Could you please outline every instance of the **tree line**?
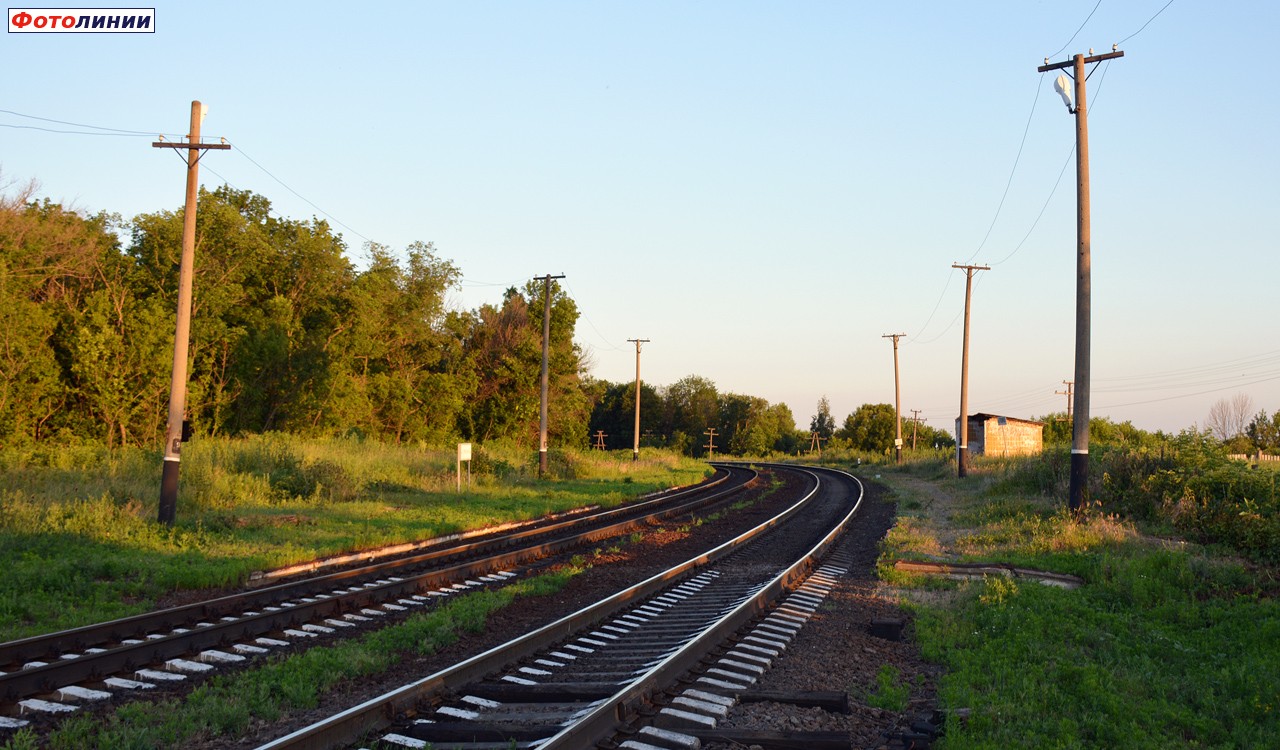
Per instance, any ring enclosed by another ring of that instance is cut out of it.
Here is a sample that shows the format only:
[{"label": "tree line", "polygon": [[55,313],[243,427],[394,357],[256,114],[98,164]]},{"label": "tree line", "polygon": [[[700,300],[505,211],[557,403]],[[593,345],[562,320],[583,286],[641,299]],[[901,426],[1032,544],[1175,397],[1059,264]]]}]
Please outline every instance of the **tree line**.
[{"label": "tree line", "polygon": [[[298,221],[279,217],[261,195],[225,187],[199,194],[187,412],[196,434],[231,435],[277,430],[303,434],[363,434],[396,441],[509,440],[530,445],[537,435],[544,286],[533,282],[506,291],[502,303],[468,311],[448,310],[445,296],[460,280],[460,270],[427,243],[415,242],[399,253],[376,243],[365,243],[366,264],[359,269],[346,257],[347,245],[323,220]],[[6,444],[91,438],[115,445],[155,443],[163,432],[171,369],[183,211],[157,211],[124,222],[118,215],[83,216],[48,200],[34,201],[30,187],[0,197],[0,434]],[[563,290],[552,284],[550,355],[551,424],[558,440],[584,433],[592,407],[583,384],[583,356],[572,337],[579,311]]]},{"label": "tree line", "polygon": [[[537,447],[544,283],[540,278],[506,290],[501,303],[464,311],[449,308],[446,297],[461,281],[461,271],[430,243],[416,242],[399,251],[368,241],[360,267],[348,259],[348,245],[323,219],[301,221],[278,216],[266,197],[226,186],[199,192],[187,414],[196,435],[238,435],[277,431],[308,435],[357,435],[442,446],[459,439]],[[113,214],[84,215],[47,200],[33,200],[34,186],[0,194],[0,442],[7,445],[85,440],[114,445],[157,445],[165,428],[184,211],[161,210],[125,220]],[[797,430],[790,407],[746,394],[722,393],[707,379],[693,374],[667,386],[641,385],[642,443],[700,457],[710,452],[738,455],[792,454],[813,447],[812,434],[822,437],[821,446],[884,453],[893,445],[895,413],[889,404],[863,404],[837,428],[824,395],[808,432]],[[606,448],[627,450],[633,446],[635,384],[592,379],[574,335],[579,313],[574,301],[552,281],[548,427],[553,445],[585,449],[601,434]],[[955,445],[949,433],[921,424],[914,429],[922,449]]]},{"label": "tree line", "polygon": [[[415,441],[441,446],[456,440],[503,441],[536,448],[538,438],[544,284],[540,278],[506,290],[502,302],[467,311],[450,309],[446,296],[461,280],[461,270],[428,243],[416,242],[398,252],[378,243],[365,243],[361,268],[348,259],[348,245],[324,220],[297,221],[276,215],[266,197],[224,186],[199,193],[187,415],[196,435],[238,435],[275,431],[309,435],[358,434],[396,442]],[[159,444],[165,425],[171,369],[183,211],[156,211],[127,220],[105,212],[88,217],[47,200],[33,200],[34,186],[0,195],[0,441],[7,445],[91,439],[111,446]],[[792,452],[800,443],[789,408],[751,396],[721,393],[705,378],[690,376],[666,388],[643,387],[647,443],[701,456],[705,429],[715,426],[717,452],[745,453]],[[582,349],[572,341],[579,313],[575,302],[554,282],[550,285],[549,430],[553,445],[587,447],[589,433],[603,429],[630,444],[634,386],[593,379],[587,374]]]}]

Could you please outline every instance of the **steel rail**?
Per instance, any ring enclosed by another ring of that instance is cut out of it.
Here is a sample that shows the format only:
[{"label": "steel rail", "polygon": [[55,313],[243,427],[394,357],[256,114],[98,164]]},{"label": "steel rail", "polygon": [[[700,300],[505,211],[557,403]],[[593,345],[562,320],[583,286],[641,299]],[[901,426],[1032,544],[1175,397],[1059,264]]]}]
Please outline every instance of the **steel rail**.
[{"label": "steel rail", "polygon": [[[366,734],[388,728],[399,716],[412,715],[420,702],[477,681],[513,662],[556,644],[670,585],[691,577],[709,564],[737,551],[741,546],[793,518],[808,506],[817,493],[821,483],[816,474],[796,467],[777,465],[807,475],[813,485],[803,497],[781,513],[731,540],[585,608],[459,663],[260,746],[257,750],[329,750],[355,741]],[[612,699],[604,704],[612,708],[616,703]]]},{"label": "steel rail", "polygon": [[[214,601],[224,604],[239,600],[241,609],[218,610],[238,613],[234,616],[210,613],[198,604],[176,609],[202,613],[198,619],[216,620],[183,632],[117,646],[75,658],[63,658],[57,653],[49,663],[0,675],[0,702],[12,703],[81,682],[97,680],[198,651],[240,641],[367,606],[510,567],[596,541],[624,534],[660,519],[682,515],[739,491],[755,477],[754,471],[745,482],[704,494],[728,479],[729,475],[678,495],[660,498],[664,505],[646,515],[622,520],[446,568],[383,582],[339,595],[303,596],[313,592],[353,579],[341,572],[320,577],[329,586],[309,586],[303,591],[294,590],[294,597],[302,596],[305,601],[289,602],[290,597],[271,599],[272,603],[285,602],[278,610],[244,614],[244,609],[267,608],[257,595],[267,591],[250,592],[246,598],[224,597]],[[586,518],[554,524],[542,534],[561,532],[586,522]],[[104,624],[104,628],[146,619],[146,614]],[[7,647],[42,641],[41,637],[3,644]],[[87,627],[50,636],[83,634],[94,626]],[[693,500],[673,505],[666,505],[690,494],[699,495]],[[519,543],[494,540],[493,546],[508,547]],[[369,567],[386,574],[388,562]],[[616,509],[610,509],[605,517],[617,516]],[[271,589],[282,589],[293,584],[282,584]],[[643,506],[650,506],[656,501],[644,501]],[[178,624],[189,625],[191,617]],[[66,646],[64,653],[78,648]],[[518,534],[527,539],[528,531]]]},{"label": "steel rail", "polygon": [[272,606],[293,598],[331,590],[334,585],[348,585],[360,580],[376,579],[406,568],[423,565],[445,558],[483,553],[485,549],[508,546],[584,524],[629,514],[656,503],[668,503],[690,494],[703,492],[728,480],[730,475],[726,474],[712,481],[682,489],[677,493],[630,504],[532,529],[525,529],[411,556],[309,578],[305,580],[282,583],[245,592],[46,634],[0,643],[0,665],[49,656],[56,658],[62,653],[178,627],[194,621],[216,619],[242,610]]},{"label": "steel rail", "polygon": [[[811,574],[816,564],[844,532],[860,508],[864,493],[861,482],[850,474],[838,470],[821,469],[849,477],[859,488],[858,498],[852,509],[807,553],[768,582],[761,590],[728,613],[697,637],[574,723],[539,745],[539,750],[570,750],[577,748],[591,747],[615,733],[620,723],[633,713],[655,693],[674,683],[680,676],[688,672],[710,651],[765,611],[784,594],[794,589]],[[815,472],[808,469],[799,469],[819,481]]]}]

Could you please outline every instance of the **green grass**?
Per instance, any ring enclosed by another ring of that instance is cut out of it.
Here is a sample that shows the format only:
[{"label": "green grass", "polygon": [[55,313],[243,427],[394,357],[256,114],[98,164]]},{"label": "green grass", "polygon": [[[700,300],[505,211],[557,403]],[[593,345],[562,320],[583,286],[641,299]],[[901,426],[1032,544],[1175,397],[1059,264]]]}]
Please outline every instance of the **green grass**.
[{"label": "green grass", "polygon": [[[1274,569],[1251,565],[1194,545],[1170,544],[1144,536],[1134,524],[1113,516],[1072,517],[1037,496],[1022,497],[999,489],[998,483],[979,481],[971,488],[952,486],[958,496],[950,523],[962,530],[952,549],[960,558],[1002,561],[1081,576],[1087,582],[1080,589],[1066,590],[998,577],[952,586],[946,598],[918,595],[916,631],[926,656],[946,666],[940,694],[944,708],[973,710],[968,722],[950,721],[940,749],[1026,747],[1083,748],[1279,748],[1280,742],[1280,608]],[[905,517],[906,530],[890,533],[885,558],[937,551],[925,518]],[[919,576],[895,578],[894,585],[929,587]]]},{"label": "green grass", "polygon": [[[54,750],[90,750],[96,748],[135,750],[184,747],[195,742],[242,736],[255,721],[273,722],[290,713],[317,707],[324,695],[346,681],[377,675],[396,668],[405,659],[432,653],[456,641],[460,633],[483,631],[488,615],[522,597],[545,596],[562,589],[582,568],[569,568],[522,581],[500,589],[467,594],[429,612],[411,616],[403,622],[334,646],[313,648],[297,656],[278,656],[255,668],[214,677],[182,699],[130,703],[118,709],[104,721],[83,717],[69,719],[50,735],[45,746]],[[21,750],[36,746],[32,732],[19,731],[1,750]]]},{"label": "green grass", "polygon": [[851,690],[864,692],[864,702],[869,706],[895,712],[902,712],[907,708],[910,691],[909,686],[902,682],[899,670],[894,666],[886,664],[881,666],[877,673],[875,687],[869,691],[853,686]]},{"label": "green grass", "polygon": [[634,463],[630,453],[555,453],[554,478],[536,478],[536,455],[513,449],[477,449],[471,487],[455,491],[453,452],[351,439],[306,440],[274,433],[242,439],[200,439],[184,448],[177,524],[171,528],[156,523],[160,455],[140,449],[110,451],[86,445],[55,449],[45,446],[0,450],[0,593],[0,642],[145,611],[168,592],[240,584],[253,572],[350,551],[374,548],[594,504],[608,507],[644,493],[699,481],[708,473],[705,464],[650,450]]}]

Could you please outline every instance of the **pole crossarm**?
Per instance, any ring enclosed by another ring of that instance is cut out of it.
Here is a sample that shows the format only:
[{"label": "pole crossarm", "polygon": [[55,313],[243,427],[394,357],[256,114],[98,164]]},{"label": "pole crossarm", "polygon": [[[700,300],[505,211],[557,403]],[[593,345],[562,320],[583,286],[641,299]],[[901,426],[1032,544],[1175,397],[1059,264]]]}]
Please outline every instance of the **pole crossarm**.
[{"label": "pole crossarm", "polygon": [[224,143],[173,143],[165,141],[152,142],[152,146],[158,148],[171,148],[177,150],[195,151],[200,152],[194,157],[197,164],[203,157],[205,151],[212,150],[230,150],[232,145]]},{"label": "pole crossarm", "polygon": [[221,150],[229,150],[232,148],[231,144],[217,143],[188,143],[159,141],[152,143],[152,146],[158,148],[169,148],[195,150],[206,150],[210,149]]},{"label": "pole crossarm", "polygon": [[[1113,51],[1113,52],[1097,55],[1092,55],[1083,59],[1083,64],[1088,64],[1095,63],[1124,56],[1124,51]],[[1062,62],[1042,65],[1037,68],[1037,72],[1046,72],[1059,69],[1074,67],[1074,57]]]}]

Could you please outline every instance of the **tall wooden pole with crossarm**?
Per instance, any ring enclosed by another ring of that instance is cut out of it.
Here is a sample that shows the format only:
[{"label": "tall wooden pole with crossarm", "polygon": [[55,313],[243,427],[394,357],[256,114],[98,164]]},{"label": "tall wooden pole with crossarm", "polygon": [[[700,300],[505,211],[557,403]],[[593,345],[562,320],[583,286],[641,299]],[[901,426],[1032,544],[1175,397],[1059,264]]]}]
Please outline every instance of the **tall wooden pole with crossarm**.
[{"label": "tall wooden pole with crossarm", "polygon": [[642,344],[651,341],[647,339],[631,339],[627,341],[634,343],[636,348],[635,408],[634,421],[633,448],[633,461],[637,461],[639,455],[640,427],[641,395],[640,364],[640,357]]},{"label": "tall wooden pole with crossarm", "polygon": [[1074,385],[1074,411],[1069,488],[1069,508],[1078,511],[1085,501],[1088,478],[1088,453],[1090,408],[1091,263],[1090,190],[1085,65],[1123,56],[1124,52],[1115,50],[1113,45],[1113,51],[1107,54],[1086,56],[1078,54],[1067,61],[1051,64],[1045,58],[1045,64],[1036,68],[1040,72],[1071,68],[1074,81],[1074,107],[1068,93],[1065,73],[1057,81],[1057,87],[1075,118],[1076,134],[1078,216],[1077,221],[1077,262],[1076,327]]},{"label": "tall wooden pole with crossarm", "polygon": [[185,208],[179,276],[178,300],[168,419],[165,436],[161,491],[158,519],[162,524],[171,525],[175,522],[179,482],[179,467],[183,430],[187,381],[189,333],[192,302],[192,287],[198,190],[198,162],[204,149],[229,149],[230,145],[224,143],[204,144],[200,142],[201,123],[208,109],[197,100],[191,103],[190,128],[186,143],[153,142],[153,147],[185,150],[187,167]]}]

